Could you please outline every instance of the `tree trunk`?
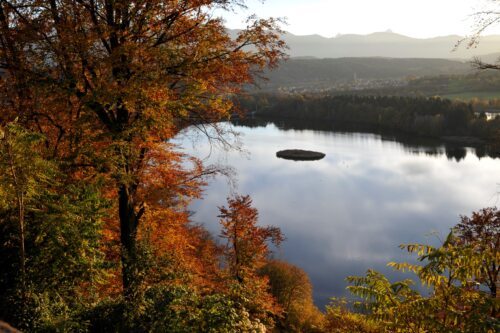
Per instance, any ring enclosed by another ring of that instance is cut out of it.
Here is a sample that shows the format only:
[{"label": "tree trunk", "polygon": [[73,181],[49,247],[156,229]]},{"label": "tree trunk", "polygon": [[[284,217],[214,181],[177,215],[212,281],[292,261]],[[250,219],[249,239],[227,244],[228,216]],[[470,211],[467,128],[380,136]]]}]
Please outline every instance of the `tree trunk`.
[{"label": "tree trunk", "polygon": [[24,217],[25,213],[24,193],[24,189],[18,178],[17,172],[15,164],[15,156],[10,143],[7,143],[9,158],[9,166],[15,189],[17,200],[18,223],[19,227],[19,249],[20,271],[20,279],[23,298],[26,294],[26,264],[25,241],[25,221]]},{"label": "tree trunk", "polygon": [[24,298],[26,291],[26,262],[25,239],[25,231],[24,208],[24,199],[21,193],[18,198],[18,208],[19,230],[20,262],[21,278],[21,282],[23,297]]},{"label": "tree trunk", "polygon": [[131,300],[131,299],[135,293],[136,279],[136,262],[137,256],[136,241],[138,222],[138,216],[135,211],[130,186],[125,185],[121,185],[119,189],[119,203],[120,235],[122,250],[121,261],[122,259],[122,272],[123,292],[126,300]]}]

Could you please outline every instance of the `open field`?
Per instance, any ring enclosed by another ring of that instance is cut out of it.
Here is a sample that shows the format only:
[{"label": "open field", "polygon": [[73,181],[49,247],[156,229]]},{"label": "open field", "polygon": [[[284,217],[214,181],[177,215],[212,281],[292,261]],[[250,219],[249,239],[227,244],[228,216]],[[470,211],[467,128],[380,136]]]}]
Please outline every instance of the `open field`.
[{"label": "open field", "polygon": [[457,100],[468,101],[472,100],[476,98],[480,100],[500,99],[500,91],[483,91],[479,92],[465,92],[450,94],[442,95],[443,98],[447,98],[453,100]]}]

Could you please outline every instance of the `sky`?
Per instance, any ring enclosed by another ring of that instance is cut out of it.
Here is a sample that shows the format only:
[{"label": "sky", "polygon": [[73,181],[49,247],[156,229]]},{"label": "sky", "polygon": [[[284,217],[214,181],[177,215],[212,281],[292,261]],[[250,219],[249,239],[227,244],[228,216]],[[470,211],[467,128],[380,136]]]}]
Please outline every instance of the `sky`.
[{"label": "sky", "polygon": [[[425,38],[449,35],[471,35],[474,23],[472,14],[485,9],[499,8],[500,0],[268,0],[264,2],[257,0],[247,0],[248,9],[241,11],[237,14],[225,14],[226,25],[230,28],[245,28],[244,18],[253,13],[262,18],[269,17],[277,17],[286,18],[287,25],[283,26],[284,30],[299,35],[319,34],[325,37],[333,37],[339,34],[366,34],[390,30],[397,33],[417,38]],[[485,34],[500,34],[500,23],[497,27],[487,30]]]}]

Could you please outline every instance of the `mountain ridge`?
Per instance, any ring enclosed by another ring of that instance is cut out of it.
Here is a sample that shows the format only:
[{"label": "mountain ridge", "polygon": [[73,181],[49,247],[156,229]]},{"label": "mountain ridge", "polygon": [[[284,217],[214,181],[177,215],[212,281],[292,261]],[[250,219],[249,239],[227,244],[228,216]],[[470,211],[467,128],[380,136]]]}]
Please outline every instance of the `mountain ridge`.
[{"label": "mountain ridge", "polygon": [[[348,57],[378,57],[401,58],[424,58],[447,59],[459,59],[466,60],[500,52],[500,35],[493,35],[483,36],[475,47],[469,48],[463,43],[457,47],[457,43],[465,38],[458,35],[439,36],[428,38],[415,38],[392,32],[387,31],[383,32],[376,32],[364,35],[358,34],[343,34],[332,37],[324,37],[318,34],[310,35],[296,35],[286,31],[283,35],[283,39],[289,47],[287,54],[291,57],[341,58]],[[239,30],[229,30],[230,34],[235,36]]]}]

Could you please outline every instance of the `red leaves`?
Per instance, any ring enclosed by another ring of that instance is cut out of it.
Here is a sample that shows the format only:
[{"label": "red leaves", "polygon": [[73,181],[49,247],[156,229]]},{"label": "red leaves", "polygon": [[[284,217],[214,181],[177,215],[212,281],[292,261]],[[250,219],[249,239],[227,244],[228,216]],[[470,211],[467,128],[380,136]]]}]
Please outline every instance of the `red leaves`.
[{"label": "red leaves", "polygon": [[220,222],[222,226],[222,231],[220,236],[227,241],[225,253],[231,274],[239,281],[243,281],[248,273],[252,274],[257,270],[264,265],[270,253],[268,242],[273,244],[279,246],[284,239],[279,228],[270,226],[264,227],[257,226],[258,213],[256,209],[252,207],[252,199],[248,196],[237,196],[233,199],[229,198],[228,203],[229,207],[220,207]]},{"label": "red leaves", "polygon": [[227,241],[223,250],[225,258],[225,266],[228,277],[227,285],[231,286],[232,293],[246,305],[254,316],[264,319],[271,313],[279,316],[282,310],[270,293],[269,279],[265,276],[259,275],[259,271],[266,263],[271,252],[269,243],[279,246],[284,239],[279,228],[269,226],[263,227],[257,225],[258,213],[256,209],[252,207],[252,199],[248,196],[238,196],[228,199],[228,207],[220,207],[220,221],[222,228],[221,237]]}]

